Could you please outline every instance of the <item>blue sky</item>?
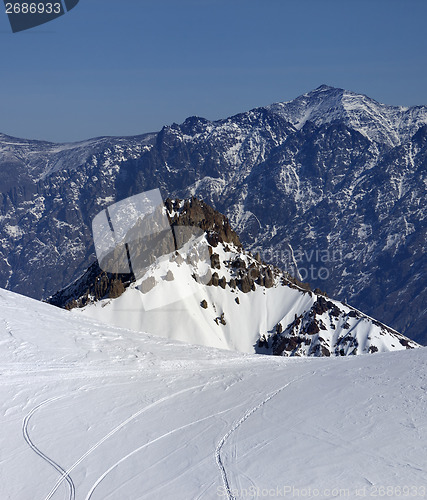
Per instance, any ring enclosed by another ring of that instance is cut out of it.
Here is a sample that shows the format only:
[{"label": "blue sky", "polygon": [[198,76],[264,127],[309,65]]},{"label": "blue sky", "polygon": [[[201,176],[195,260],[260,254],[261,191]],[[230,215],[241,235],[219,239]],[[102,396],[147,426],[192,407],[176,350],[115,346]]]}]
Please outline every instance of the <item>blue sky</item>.
[{"label": "blue sky", "polygon": [[191,114],[216,119],[274,102],[289,100],[324,83],[363,93],[385,103],[406,105],[427,104],[427,38],[425,34],[427,0],[92,0],[81,0],[74,9],[59,19],[29,31],[12,34],[6,14],[0,15],[1,66],[0,91],[0,132],[22,137],[59,141],[73,141],[101,135],[130,135],[159,130],[163,125],[182,121]]}]

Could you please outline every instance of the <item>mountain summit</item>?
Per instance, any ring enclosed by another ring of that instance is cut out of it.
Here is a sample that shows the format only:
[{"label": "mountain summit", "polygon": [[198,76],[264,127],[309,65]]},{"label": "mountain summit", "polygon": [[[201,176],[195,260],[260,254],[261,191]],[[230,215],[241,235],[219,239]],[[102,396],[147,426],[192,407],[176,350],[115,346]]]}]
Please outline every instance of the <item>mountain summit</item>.
[{"label": "mountain summit", "polygon": [[427,106],[406,107],[400,106],[393,106],[382,104],[364,95],[326,85],[322,85],[316,89],[288,102],[277,103],[265,108],[276,113],[299,129],[309,120],[317,125],[327,124],[338,121],[358,131],[368,138],[391,147],[397,146],[406,141],[422,126],[427,124]]}]

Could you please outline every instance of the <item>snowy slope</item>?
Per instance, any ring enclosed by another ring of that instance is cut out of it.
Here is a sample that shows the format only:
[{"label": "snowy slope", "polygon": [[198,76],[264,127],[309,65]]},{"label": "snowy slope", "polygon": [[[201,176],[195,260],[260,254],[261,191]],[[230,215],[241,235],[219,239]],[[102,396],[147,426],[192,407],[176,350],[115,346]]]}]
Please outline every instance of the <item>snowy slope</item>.
[{"label": "snowy slope", "polygon": [[247,355],[181,344],[145,334],[107,326],[0,289],[0,440],[2,477],[0,495],[3,500],[65,499],[100,500],[197,500],[279,497],[331,498],[340,495],[350,498],[378,496],[422,498],[426,496],[427,430],[427,362],[426,349],[338,359],[302,359]]}]

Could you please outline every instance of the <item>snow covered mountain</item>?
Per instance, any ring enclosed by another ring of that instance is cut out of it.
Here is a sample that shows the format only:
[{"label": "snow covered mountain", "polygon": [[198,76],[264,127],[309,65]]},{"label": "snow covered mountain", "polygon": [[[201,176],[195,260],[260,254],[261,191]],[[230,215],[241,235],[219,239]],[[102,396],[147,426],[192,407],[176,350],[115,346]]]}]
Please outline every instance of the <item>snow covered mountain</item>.
[{"label": "snow covered mountain", "polygon": [[[320,290],[311,291],[309,287],[276,268],[261,261],[260,255],[253,256],[243,250],[237,235],[230,227],[226,218],[198,199],[167,201],[164,208],[173,229],[194,226],[203,229],[203,233],[183,247],[159,257],[135,280],[127,275],[122,276],[106,273],[96,263],[80,279],[50,299],[50,303],[78,311],[94,319],[125,328],[147,332],[176,340],[243,352],[295,356],[340,356],[408,349],[419,347],[416,343],[349,306],[325,297]],[[203,283],[196,276],[207,277]]]},{"label": "snow covered mountain", "polygon": [[164,127],[159,133],[127,138],[99,138],[82,143],[62,145],[0,137],[0,286],[38,298],[46,297],[61,289],[86,271],[94,259],[91,223],[96,214],[108,204],[159,186],[163,196],[186,198],[196,195],[227,215],[245,247],[299,278],[356,307],[419,342],[427,344],[426,315],[427,290],[426,237],[427,107],[404,108],[382,105],[367,97],[339,89],[323,86],[293,101],[257,109],[215,122],[196,117],[189,118],[183,124]]},{"label": "snow covered mountain", "polygon": [[108,500],[127,499],[203,500],[249,498],[255,496],[321,498],[343,496],[353,498],[378,496],[424,498],[426,494],[427,432],[426,394],[427,374],[427,349],[422,349],[338,359],[292,358],[250,355],[190,345],[106,325],[5,290],[0,290],[0,435],[1,465],[0,498],[7,500],[60,499]]},{"label": "snow covered mountain", "polygon": [[342,123],[351,128],[358,131],[370,140],[393,147],[397,146],[408,141],[422,126],[427,125],[427,106],[417,106],[411,107],[393,106],[382,104],[364,95],[357,94],[343,89],[323,85],[315,90],[303,95],[292,101],[281,103],[276,103],[266,108],[279,115],[287,121],[293,124],[297,129],[301,129],[307,122],[311,122],[318,126],[338,122]]}]

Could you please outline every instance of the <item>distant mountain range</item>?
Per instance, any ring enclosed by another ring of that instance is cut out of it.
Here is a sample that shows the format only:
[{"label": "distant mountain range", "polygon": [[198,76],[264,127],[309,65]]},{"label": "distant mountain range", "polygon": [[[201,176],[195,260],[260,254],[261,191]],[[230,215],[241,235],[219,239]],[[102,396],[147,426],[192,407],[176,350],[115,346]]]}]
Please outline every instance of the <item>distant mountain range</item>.
[{"label": "distant mountain range", "polygon": [[125,138],[99,138],[72,144],[55,144],[0,136],[0,286],[37,298],[43,298],[55,293],[84,273],[95,260],[91,230],[92,219],[103,208],[128,196],[158,187],[164,196],[185,198],[196,195],[227,215],[245,247],[298,278],[359,309],[423,344],[427,343],[426,310],[426,234],[427,106],[408,108],[382,105],[365,96],[325,85],[290,102],[274,104],[214,122],[191,116],[183,124],[164,127],[160,132]]}]

